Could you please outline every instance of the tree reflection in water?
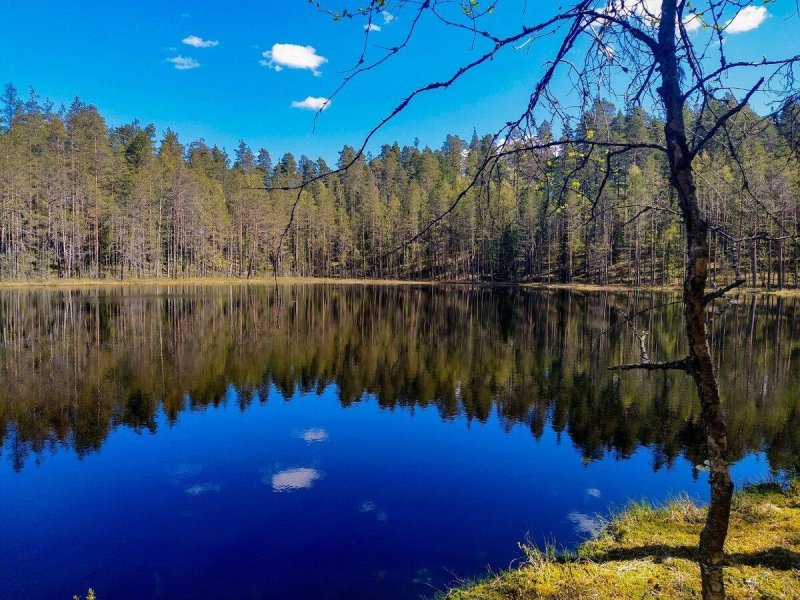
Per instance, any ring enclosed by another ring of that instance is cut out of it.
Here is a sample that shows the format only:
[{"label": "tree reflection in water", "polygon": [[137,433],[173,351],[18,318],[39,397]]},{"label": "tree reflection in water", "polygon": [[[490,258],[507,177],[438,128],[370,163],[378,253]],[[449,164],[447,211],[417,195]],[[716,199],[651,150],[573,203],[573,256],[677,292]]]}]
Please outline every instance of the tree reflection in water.
[{"label": "tree reflection in water", "polygon": [[[4,457],[20,470],[29,458],[40,459],[47,450],[69,449],[80,455],[97,450],[116,426],[155,431],[159,408],[175,423],[183,410],[199,411],[225,402],[231,385],[243,411],[253,402],[267,402],[274,387],[287,399],[298,389],[309,391],[336,385],[343,408],[372,395],[383,408],[436,407],[444,420],[459,415],[484,422],[494,410],[505,428],[524,422],[537,439],[547,426],[567,435],[588,462],[610,452],[623,459],[643,445],[653,448],[657,470],[682,454],[698,466],[704,461],[703,436],[698,424],[699,408],[691,381],[681,373],[627,373],[623,377],[607,371],[607,366],[636,360],[638,348],[617,311],[638,311],[670,301],[670,295],[650,293],[585,293],[517,288],[335,285],[317,284],[280,287],[279,292],[267,285],[127,287],[84,290],[10,290],[0,293],[2,320],[0,359],[0,433]],[[732,456],[735,460],[752,451],[764,451],[773,470],[795,469],[800,445],[800,377],[800,340],[796,299],[764,296],[740,296],[740,302],[716,321],[712,341],[727,411]],[[684,355],[680,304],[646,313],[651,355],[666,359]]]}]

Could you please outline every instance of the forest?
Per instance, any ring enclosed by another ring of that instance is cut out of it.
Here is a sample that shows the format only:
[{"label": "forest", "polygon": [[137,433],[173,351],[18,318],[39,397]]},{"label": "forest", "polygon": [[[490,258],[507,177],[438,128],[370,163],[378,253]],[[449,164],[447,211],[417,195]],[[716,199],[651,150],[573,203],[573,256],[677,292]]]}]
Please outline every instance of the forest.
[{"label": "forest", "polygon": [[[9,83],[0,102],[0,280],[72,278],[145,278],[302,276],[307,277],[368,277],[462,281],[511,281],[676,286],[683,278],[685,249],[679,212],[660,149],[664,124],[641,107],[624,110],[598,98],[571,128],[542,122],[533,145],[527,139],[494,140],[492,135],[447,136],[440,148],[386,144],[375,156],[345,145],[336,164],[287,153],[275,161],[267,149],[254,150],[242,141],[232,153],[199,139],[184,145],[169,128],[159,137],[155,125],[135,122],[111,128],[96,107],[76,98],[69,107],[58,108],[31,89],[26,99]],[[710,219],[711,286],[742,278],[752,287],[775,289],[797,287],[800,267],[800,177],[797,104],[789,104],[780,114],[764,118],[747,106],[733,118],[725,136],[717,136],[697,157],[698,194]],[[732,98],[699,112],[685,115],[693,131],[701,136]],[[653,145],[625,153],[605,151],[585,140]],[[425,226],[446,211],[458,193],[470,187],[456,208],[426,232]],[[491,153],[496,158],[469,187],[481,164]],[[546,147],[547,140],[573,140],[570,144]]]}]

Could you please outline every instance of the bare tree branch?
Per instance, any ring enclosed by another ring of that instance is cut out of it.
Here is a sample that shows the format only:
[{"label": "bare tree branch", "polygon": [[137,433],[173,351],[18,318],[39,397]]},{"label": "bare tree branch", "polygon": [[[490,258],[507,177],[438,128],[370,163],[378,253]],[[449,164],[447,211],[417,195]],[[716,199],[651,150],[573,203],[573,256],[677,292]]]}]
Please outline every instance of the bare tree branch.
[{"label": "bare tree branch", "polygon": [[719,289],[712,292],[706,294],[703,299],[703,303],[707,305],[712,302],[716,299],[724,297],[726,293],[732,290],[745,284],[747,280],[740,279]]},{"label": "bare tree branch", "polygon": [[678,370],[688,372],[690,367],[690,360],[688,357],[683,359],[673,361],[655,362],[647,362],[627,364],[606,367],[610,371],[626,371],[635,370],[658,371]]}]

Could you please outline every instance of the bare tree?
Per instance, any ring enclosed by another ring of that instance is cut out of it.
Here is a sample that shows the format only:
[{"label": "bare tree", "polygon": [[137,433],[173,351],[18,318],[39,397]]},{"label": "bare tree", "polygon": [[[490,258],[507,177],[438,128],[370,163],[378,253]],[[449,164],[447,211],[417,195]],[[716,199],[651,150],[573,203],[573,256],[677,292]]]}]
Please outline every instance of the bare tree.
[{"label": "bare tree", "polygon": [[[646,147],[662,152],[685,233],[685,271],[683,300],[689,356],[654,362],[646,349],[646,337],[630,321],[642,351],[642,362],[609,367],[618,370],[684,370],[694,381],[700,401],[710,469],[710,503],[698,550],[704,599],[724,599],[723,563],[733,487],[729,469],[727,428],[712,357],[707,340],[712,312],[708,307],[745,281],[739,279],[715,291],[707,291],[710,259],[709,233],[713,226],[698,197],[694,171],[700,153],[713,142],[724,144],[740,169],[754,210],[769,213],[763,201],[748,189],[746,173],[731,132],[732,120],[749,103],[758,101],[771,119],[798,100],[794,70],[800,56],[765,57],[761,48],[752,60],[728,61],[725,48],[727,32],[746,29],[748,19],[764,17],[764,6],[789,3],[739,0],[582,0],[566,7],[547,8],[522,2],[521,13],[501,13],[511,1],[490,0],[484,5],[476,0],[372,0],[365,6],[337,10],[316,1],[317,8],[336,19],[364,19],[364,43],[355,67],[348,73],[332,98],[355,78],[379,68],[411,44],[424,18],[467,34],[471,57],[450,75],[409,92],[366,136],[352,161],[340,168],[345,171],[362,156],[375,134],[421,95],[453,86],[468,73],[487,66],[502,51],[536,52],[543,40],[557,40],[554,51],[548,43],[542,72],[521,112],[495,133],[493,147],[468,185],[454,198],[450,206],[391,252],[397,252],[425,234],[456,209],[470,188],[479,184],[503,158],[513,154],[559,152],[578,147],[585,149],[575,171],[582,169],[594,158],[607,165],[598,189],[582,191],[592,202],[592,217],[603,190],[612,177],[614,158]],[[600,97],[612,98],[630,108],[640,105],[658,113],[664,122],[663,144],[619,144],[599,132],[580,140],[544,141],[536,136],[542,118],[570,127],[589,102]],[[371,24],[383,14],[403,15],[407,30],[400,44],[371,55]],[[513,34],[494,34],[489,27],[527,21],[533,11],[547,12],[536,25],[521,25]],[[290,222],[277,242],[272,255],[276,267]],[[689,107],[700,116],[691,123],[686,120]],[[571,82],[567,90],[553,84],[557,79]],[[297,190],[296,206],[304,185],[279,188]],[[565,194],[572,179],[567,175],[561,187]],[[747,243],[721,230],[734,243]]]}]

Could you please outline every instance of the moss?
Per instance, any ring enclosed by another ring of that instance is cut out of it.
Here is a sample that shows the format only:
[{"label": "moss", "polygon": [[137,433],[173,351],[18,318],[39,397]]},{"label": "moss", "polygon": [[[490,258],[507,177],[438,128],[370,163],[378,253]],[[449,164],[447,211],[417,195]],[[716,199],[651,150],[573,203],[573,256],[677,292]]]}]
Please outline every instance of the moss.
[{"label": "moss", "polygon": [[[700,598],[699,568],[696,562],[696,547],[705,512],[686,498],[673,501],[660,508],[641,503],[633,505],[607,523],[598,537],[585,543],[574,553],[561,554],[525,547],[526,559],[521,567],[449,592],[445,597],[449,600],[616,598]],[[746,487],[734,497],[729,534],[726,546],[727,560],[725,573],[728,595],[730,599],[800,598],[800,484],[793,482],[784,488],[773,483]]]}]

